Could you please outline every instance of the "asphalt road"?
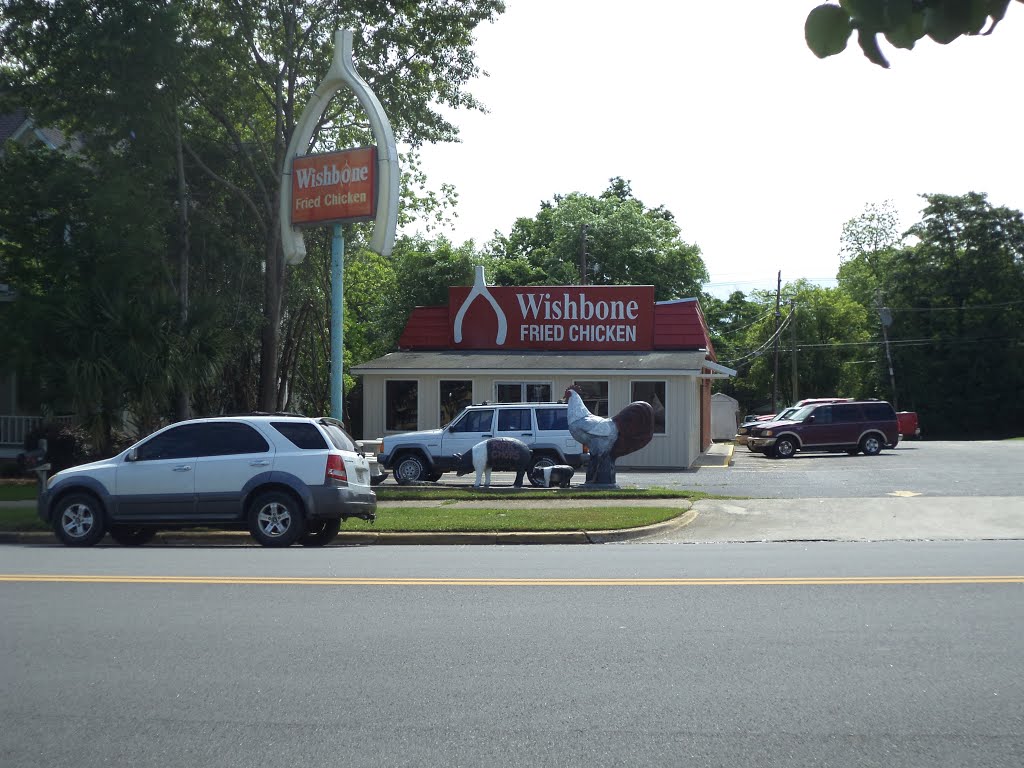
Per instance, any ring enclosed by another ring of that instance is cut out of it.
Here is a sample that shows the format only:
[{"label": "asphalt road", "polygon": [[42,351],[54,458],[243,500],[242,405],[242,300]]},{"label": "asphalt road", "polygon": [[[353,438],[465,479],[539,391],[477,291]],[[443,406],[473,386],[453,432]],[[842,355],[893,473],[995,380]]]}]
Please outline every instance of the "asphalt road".
[{"label": "asphalt road", "polygon": [[[736,446],[730,467],[698,466],[688,470],[634,470],[621,467],[617,472],[617,483],[623,487],[690,489],[721,495],[757,498],[879,498],[897,493],[926,495],[938,497],[1024,497],[1024,441],[924,441],[902,441],[895,449],[885,450],[875,458],[859,455],[851,457],[844,453],[799,453],[791,459],[777,460],[753,453],[743,446]],[[442,485],[467,486],[473,483],[473,475],[459,476],[447,472],[440,481]],[[495,472],[492,479],[496,487],[510,487],[515,474]],[[584,481],[579,472],[571,481],[575,487]],[[398,487],[390,477],[384,487]]]},{"label": "asphalt road", "polygon": [[1020,767],[1024,753],[1024,679],[1021,656],[1024,541],[543,547],[377,547],[312,550],[4,547],[0,581],[0,763],[7,768],[119,765],[167,768],[205,766],[740,766]]},{"label": "asphalt road", "polygon": [[933,442],[925,441],[903,441],[894,450],[886,450],[874,457],[859,455],[798,453],[794,458],[783,460],[771,459],[737,445],[732,466],[724,468],[703,467],[682,472],[658,472],[622,471],[618,474],[619,483],[655,487],[696,489],[710,493],[758,498],[878,498],[901,492],[917,493],[939,497],[989,497],[1024,496],[1024,441]]}]

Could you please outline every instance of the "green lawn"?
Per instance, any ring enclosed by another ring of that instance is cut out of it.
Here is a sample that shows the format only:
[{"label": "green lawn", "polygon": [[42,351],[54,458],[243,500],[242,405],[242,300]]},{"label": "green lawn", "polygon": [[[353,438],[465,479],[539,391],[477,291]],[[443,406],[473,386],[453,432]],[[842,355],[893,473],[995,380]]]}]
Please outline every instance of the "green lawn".
[{"label": "green lawn", "polygon": [[[343,525],[343,531],[416,532],[563,531],[608,530],[643,526],[670,519],[684,512],[684,506],[629,506],[632,499],[688,499],[692,501],[709,496],[703,493],[660,489],[607,491],[587,491],[575,489],[510,489],[478,491],[464,488],[390,488],[377,489],[379,506],[376,522],[372,524],[353,519]],[[23,509],[0,509],[0,530],[13,531],[46,530],[33,508]],[[0,501],[34,500],[37,487],[33,484],[0,484]],[[522,508],[518,502],[546,499],[568,500],[572,504],[557,508]],[[440,506],[408,507],[404,508],[390,507],[387,502],[424,501],[443,502]],[[467,509],[456,505],[464,501],[489,501],[486,509]],[[620,506],[590,506],[587,500],[614,499],[623,501]]]},{"label": "green lawn", "polygon": [[[348,520],[341,531],[410,532],[569,531],[590,530],[609,530],[642,526],[668,520],[684,512],[683,508],[653,507],[586,507],[518,509],[498,506],[490,509],[468,509],[445,506],[395,509],[382,508],[378,510],[377,521],[372,524],[356,519]],[[33,509],[0,509],[0,531],[48,531]]]},{"label": "green lawn", "polygon": [[518,509],[513,506],[497,506],[489,509],[467,509],[447,506],[397,509],[380,508],[374,524],[359,520],[350,520],[343,525],[342,531],[417,532],[564,531],[595,530],[610,530],[643,526],[671,519],[686,510],[679,507],[598,507],[534,508]]},{"label": "green lawn", "polygon": [[34,500],[37,496],[38,486],[36,482],[32,481],[28,483],[12,483],[9,481],[2,481],[0,484],[0,501],[19,501]]}]

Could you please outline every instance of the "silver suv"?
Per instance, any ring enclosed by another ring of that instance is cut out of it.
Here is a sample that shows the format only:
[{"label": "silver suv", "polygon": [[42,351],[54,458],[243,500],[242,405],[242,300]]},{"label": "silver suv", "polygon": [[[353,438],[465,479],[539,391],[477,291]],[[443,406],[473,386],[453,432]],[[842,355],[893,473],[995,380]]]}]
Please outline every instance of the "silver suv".
[{"label": "silver suv", "polygon": [[584,462],[584,448],[569,432],[567,422],[567,405],[563,403],[486,403],[469,406],[444,428],[396,434],[384,438],[378,460],[385,468],[393,470],[397,483],[404,484],[420,481],[436,481],[444,472],[457,470],[459,456],[469,451],[478,443],[491,437],[511,437],[524,442],[531,450],[531,465],[527,475],[532,485],[540,487],[544,485],[542,469],[562,463],[578,469]]},{"label": "silver suv", "polygon": [[108,532],[121,545],[141,545],[151,540],[158,530],[188,527],[247,528],[256,541],[265,546],[323,546],[335,537],[342,521],[351,517],[374,520],[377,498],[371,487],[369,463],[337,420],[283,414],[262,414],[199,419],[181,422],[163,428],[114,457],[66,469],[53,475],[38,500],[38,514],[68,546],[92,546]]}]

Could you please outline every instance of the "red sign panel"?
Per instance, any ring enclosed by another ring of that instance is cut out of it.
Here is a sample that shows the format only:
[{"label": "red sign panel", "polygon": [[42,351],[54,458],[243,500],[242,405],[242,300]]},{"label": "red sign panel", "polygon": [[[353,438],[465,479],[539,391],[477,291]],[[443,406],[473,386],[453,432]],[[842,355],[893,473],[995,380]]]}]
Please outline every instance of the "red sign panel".
[{"label": "red sign panel", "polygon": [[291,221],[294,226],[368,220],[375,218],[377,193],[377,165],[376,146],[331,153],[302,156],[294,159],[292,173],[292,194]]},{"label": "red sign panel", "polygon": [[449,320],[451,327],[453,349],[503,349],[604,351],[651,350],[653,342],[654,286],[544,286],[518,287],[474,286],[449,288]]}]

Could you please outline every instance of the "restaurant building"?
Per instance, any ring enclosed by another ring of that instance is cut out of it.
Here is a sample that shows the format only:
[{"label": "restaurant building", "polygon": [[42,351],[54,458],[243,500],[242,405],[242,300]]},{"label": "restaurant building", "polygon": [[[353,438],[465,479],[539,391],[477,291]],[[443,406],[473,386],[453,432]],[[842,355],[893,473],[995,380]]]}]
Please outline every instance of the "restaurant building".
[{"label": "restaurant building", "polygon": [[450,287],[448,306],[415,308],[398,342],[401,350],[351,368],[363,381],[363,435],[369,437],[444,426],[468,404],[488,402],[552,402],[562,400],[566,387],[579,384],[585,404],[596,416],[613,416],[632,401],[645,400],[655,409],[655,435],[645,448],[616,460],[618,467],[674,469],[689,468],[711,443],[711,379],[731,377],[737,372],[717,363],[701,308],[695,298],[655,302],[653,286],[540,286],[498,287],[485,285],[483,267],[477,267],[474,286]]}]

